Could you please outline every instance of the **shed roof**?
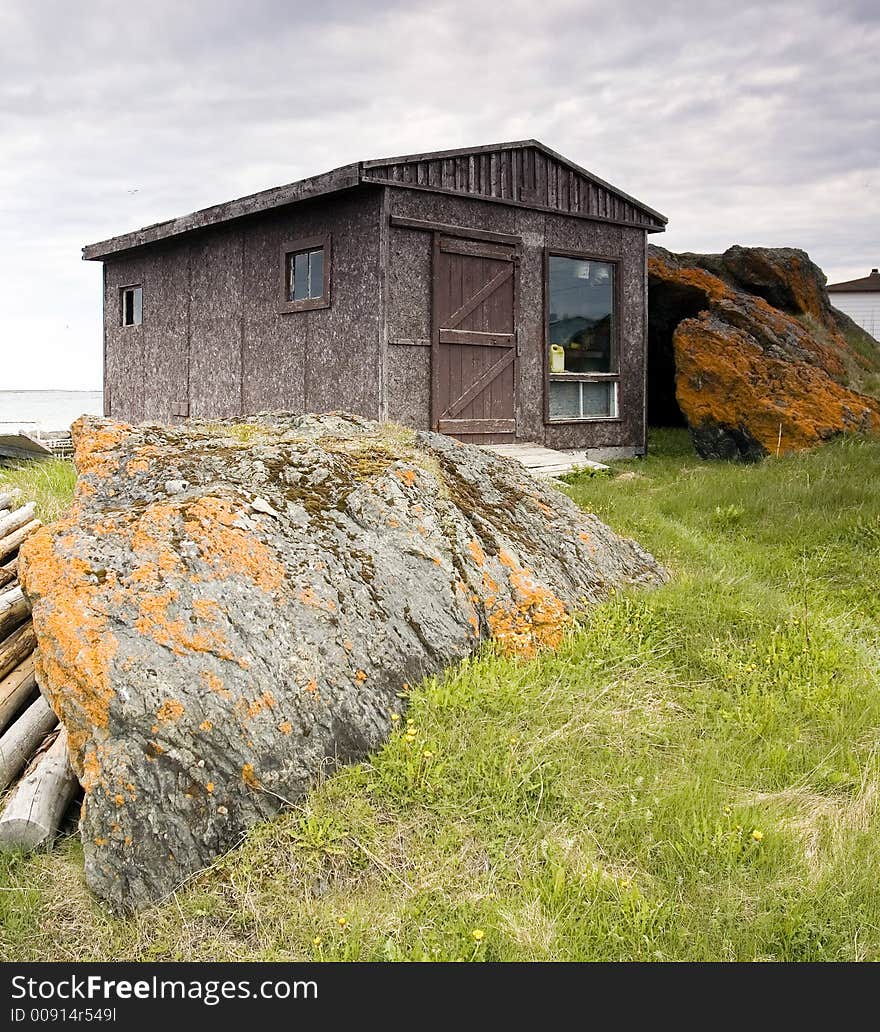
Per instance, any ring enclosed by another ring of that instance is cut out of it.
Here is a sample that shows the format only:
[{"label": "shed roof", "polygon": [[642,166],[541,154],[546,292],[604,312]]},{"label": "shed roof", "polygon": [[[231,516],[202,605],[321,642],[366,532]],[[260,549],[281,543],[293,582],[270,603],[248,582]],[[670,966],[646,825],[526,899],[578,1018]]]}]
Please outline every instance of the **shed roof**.
[{"label": "shed roof", "polygon": [[577,217],[634,226],[653,233],[664,230],[667,218],[536,140],[528,140],[351,163],[326,173],[199,210],[191,214],[155,224],[83,247],[84,260],[101,260],[117,254],[205,228],[367,184],[390,185],[401,188],[475,197],[491,202],[565,213]]},{"label": "shed roof", "polygon": [[871,292],[880,292],[880,270],[873,268],[868,276],[862,278],[829,285],[826,288],[829,293],[848,293]]}]

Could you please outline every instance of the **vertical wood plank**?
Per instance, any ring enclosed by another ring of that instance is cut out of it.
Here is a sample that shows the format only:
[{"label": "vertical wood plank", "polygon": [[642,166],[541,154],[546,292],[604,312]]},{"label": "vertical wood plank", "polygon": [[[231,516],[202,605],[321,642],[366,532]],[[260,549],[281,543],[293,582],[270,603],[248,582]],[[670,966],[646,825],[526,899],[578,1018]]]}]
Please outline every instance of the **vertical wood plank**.
[{"label": "vertical wood plank", "polygon": [[432,263],[431,267],[432,287],[431,326],[431,427],[436,430],[443,404],[441,393],[440,347],[439,338],[441,291],[441,278],[439,238],[439,234],[435,232],[432,236]]},{"label": "vertical wood plank", "polygon": [[388,386],[388,336],[389,305],[388,290],[388,275],[390,260],[390,237],[391,233],[390,218],[391,211],[390,192],[389,187],[382,187],[382,196],[379,213],[379,249],[378,294],[379,320],[378,325],[379,339],[378,343],[379,359],[378,379],[379,411],[380,419],[384,421],[389,419]]},{"label": "vertical wood plank", "polygon": [[539,152],[535,152],[535,187],[538,203],[547,206],[548,204],[547,163],[545,155]]},{"label": "vertical wood plank", "polygon": [[456,189],[462,192],[467,192],[469,189],[469,161],[468,157],[464,156],[456,159]]}]

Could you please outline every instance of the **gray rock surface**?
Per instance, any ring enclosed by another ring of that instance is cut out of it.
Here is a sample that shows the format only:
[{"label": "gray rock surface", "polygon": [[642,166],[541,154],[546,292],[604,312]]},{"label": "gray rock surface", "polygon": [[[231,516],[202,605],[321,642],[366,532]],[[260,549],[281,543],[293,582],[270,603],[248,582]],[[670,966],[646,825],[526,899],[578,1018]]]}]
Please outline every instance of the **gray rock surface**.
[{"label": "gray rock surface", "polygon": [[86,793],[81,824],[88,884],[119,908],[136,907],[163,896],[237,842],[249,826],[302,796],[319,773],[374,751],[387,737],[407,686],[462,659],[491,637],[502,650],[526,657],[558,643],[573,612],[605,597],[611,587],[659,584],[665,576],[654,558],[509,460],[444,437],[337,414],[320,417],[258,415],[235,421],[135,427],[85,416],[74,428],[79,481],[71,516],[35,534],[22,550],[22,575],[39,641],[38,680],[68,730],[72,761]]}]

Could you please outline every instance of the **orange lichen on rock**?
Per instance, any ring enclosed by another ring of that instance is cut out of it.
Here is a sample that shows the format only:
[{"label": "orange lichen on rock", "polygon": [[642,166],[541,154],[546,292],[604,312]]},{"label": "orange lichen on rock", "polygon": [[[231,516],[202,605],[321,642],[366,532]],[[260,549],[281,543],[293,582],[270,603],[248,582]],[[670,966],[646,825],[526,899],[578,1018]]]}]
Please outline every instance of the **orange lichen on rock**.
[{"label": "orange lichen on rock", "polygon": [[808,448],[842,430],[880,430],[880,403],[840,385],[817,365],[775,359],[762,352],[745,331],[717,324],[707,315],[680,323],[673,336],[677,371],[677,399],[691,426],[710,424],[737,428],[745,423],[749,433],[770,455]]},{"label": "orange lichen on rock", "polygon": [[126,474],[130,476],[149,471],[151,459],[162,454],[162,449],[152,445],[146,445],[135,450],[133,458],[128,461],[125,467]]},{"label": "orange lichen on rock", "polygon": [[802,251],[733,247],[720,256],[676,255],[654,248],[648,260],[655,325],[674,327],[669,350],[674,353],[675,399],[690,428],[698,452],[703,456],[753,458],[807,448],[840,432],[880,430],[880,403],[848,386],[848,369],[857,365],[856,354],[841,332],[824,291],[824,277]]},{"label": "orange lichen on rock", "polygon": [[232,694],[224,686],[222,679],[211,671],[202,671],[199,675],[209,689],[211,691],[225,698],[229,698]]},{"label": "orange lichen on rock", "polygon": [[240,697],[235,704],[234,709],[237,718],[242,725],[246,725],[264,711],[274,709],[276,705],[275,697],[271,691],[266,690],[255,698],[248,700]]},{"label": "orange lichen on rock", "polygon": [[256,789],[260,788],[260,782],[255,773],[254,766],[250,763],[245,763],[242,768],[242,779],[247,786],[252,789]]},{"label": "orange lichen on rock", "polygon": [[654,280],[673,285],[678,289],[687,288],[703,294],[706,310],[735,325],[746,321],[761,329],[762,334],[770,333],[780,337],[790,334],[805,354],[835,376],[843,376],[845,368],[838,354],[806,329],[796,318],[774,307],[761,297],[743,293],[705,269],[678,265],[667,259],[655,254],[648,259],[649,273]]},{"label": "orange lichen on rock", "polygon": [[266,592],[273,592],[283,584],[285,579],[285,568],[272,554],[268,546],[250,531],[235,525],[237,514],[233,505],[228,499],[211,496],[206,496],[189,504],[186,510],[187,518],[184,525],[187,532],[198,545],[203,559],[212,565],[220,576],[244,575]]},{"label": "orange lichen on rock", "polygon": [[682,268],[675,267],[668,261],[663,258],[653,255],[648,260],[649,271],[652,275],[666,279],[673,279],[678,283],[685,286],[693,287],[703,292],[707,301],[713,300],[717,301],[731,297],[733,292],[720,278],[703,269],[686,267]]},{"label": "orange lichen on rock", "polygon": [[533,658],[541,649],[558,647],[571,618],[565,603],[528,571],[514,563],[509,576],[511,599],[496,595],[489,596],[485,601],[487,624],[502,653],[526,659]]},{"label": "orange lichen on rock", "polygon": [[518,569],[518,564],[514,555],[504,548],[500,548],[498,555],[498,559],[502,564],[510,569]]},{"label": "orange lichen on rock", "polygon": [[86,417],[81,417],[70,426],[75,450],[75,462],[80,477],[93,476],[102,480],[118,470],[118,459],[113,453],[122,443],[131,432],[131,427],[126,423],[107,421],[103,422],[99,428],[86,427]]},{"label": "orange lichen on rock", "polygon": [[163,572],[179,571],[183,568],[180,558],[174,549],[174,545],[180,513],[178,508],[166,502],[156,502],[146,507],[139,515],[131,531],[132,548],[137,555],[149,557],[149,569],[154,567]]},{"label": "orange lichen on rock", "polygon": [[216,621],[221,618],[222,612],[218,603],[212,599],[195,599],[192,603],[193,614],[200,620],[212,621]]},{"label": "orange lichen on rock", "polygon": [[468,542],[467,547],[476,564],[481,567],[485,564],[485,554],[479,542],[475,539],[472,539]]},{"label": "orange lichen on rock", "polygon": [[160,592],[142,591],[137,598],[139,615],[134,622],[134,627],[142,634],[150,636],[153,640],[180,655],[187,653],[211,653],[222,659],[234,659],[234,654],[228,646],[228,642],[221,629],[209,623],[207,627],[191,621],[182,614],[174,618],[169,615],[169,609],[178,602],[179,593],[175,588]]},{"label": "orange lichen on rock", "polygon": [[115,586],[115,578],[107,577],[103,583],[97,582],[86,560],[59,555],[57,540],[76,524],[70,518],[50,528],[40,528],[21,545],[18,576],[29,597],[40,602],[32,616],[40,647],[36,656],[37,676],[53,707],[68,730],[69,746],[75,767],[82,773],[84,744],[96,731],[107,727],[110,703],[115,694],[110,679],[110,666],[118,648],[118,640],[109,628],[103,596]]},{"label": "orange lichen on rock", "polygon": [[88,794],[93,790],[96,784],[102,783],[102,767],[97,755],[97,752],[95,748],[84,750],[81,757],[81,761],[79,769],[81,782],[85,793]]},{"label": "orange lichen on rock", "polygon": [[163,722],[176,723],[183,715],[185,711],[183,704],[179,700],[173,699],[167,699],[159,707],[156,712],[157,719]]}]

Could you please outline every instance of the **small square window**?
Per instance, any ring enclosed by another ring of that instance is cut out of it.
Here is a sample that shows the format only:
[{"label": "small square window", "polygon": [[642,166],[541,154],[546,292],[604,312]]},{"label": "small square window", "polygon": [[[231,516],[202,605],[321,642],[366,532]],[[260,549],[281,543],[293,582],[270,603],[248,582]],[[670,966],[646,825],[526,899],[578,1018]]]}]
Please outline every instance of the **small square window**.
[{"label": "small square window", "polygon": [[329,238],[314,238],[292,242],[282,247],[282,300],[281,311],[297,311],[328,307],[330,302],[329,263]]},{"label": "small square window", "polygon": [[129,286],[121,289],[120,320],[122,326],[132,326],[141,325],[143,309],[143,291],[141,286]]},{"label": "small square window", "polygon": [[288,301],[297,301],[322,298],[324,294],[324,248],[320,247],[288,255]]}]

